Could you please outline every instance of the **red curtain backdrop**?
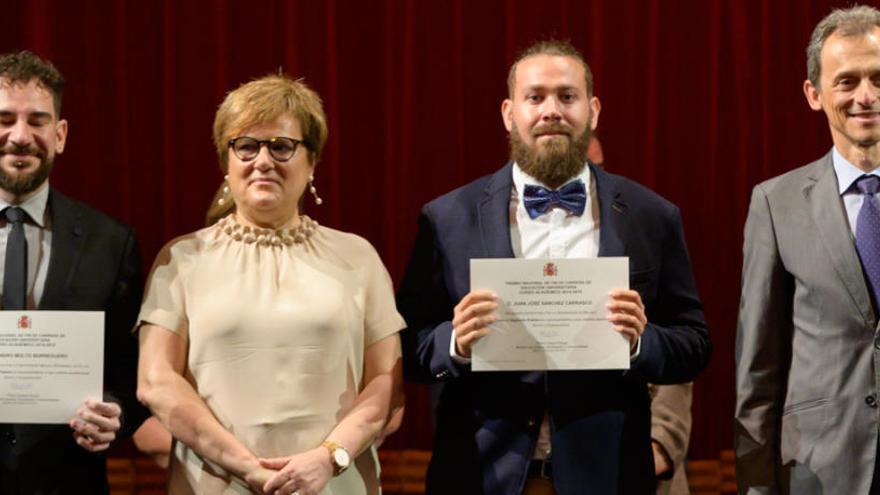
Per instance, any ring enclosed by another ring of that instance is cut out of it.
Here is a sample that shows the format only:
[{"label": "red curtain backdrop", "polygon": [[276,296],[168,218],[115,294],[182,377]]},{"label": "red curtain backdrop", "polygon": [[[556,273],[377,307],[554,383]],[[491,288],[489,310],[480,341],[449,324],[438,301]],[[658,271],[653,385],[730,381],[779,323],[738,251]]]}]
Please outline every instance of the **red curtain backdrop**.
[{"label": "red curtain backdrop", "polygon": [[[696,382],[691,457],[711,457],[732,446],[734,390],[734,342],[740,280],[742,233],[751,188],[758,182],[821,157],[832,146],[824,116],[810,111],[802,94],[806,46],[812,27],[840,1],[638,0],[536,2],[507,0],[240,1],[6,0],[0,50],[29,49],[54,61],[69,81],[62,114],[71,122],[67,151],[57,161],[51,180],[55,187],[133,225],[139,233],[147,267],[164,242],[202,226],[205,210],[221,179],[211,139],[213,113],[227,91],[252,78],[280,70],[304,79],[323,96],[331,130],[327,150],[314,175],[324,205],[307,209],[322,224],[363,235],[375,245],[396,282],[400,280],[414,238],[419,207],[433,197],[499,168],[508,158],[507,139],[499,114],[508,69],[517,51],[539,38],[569,38],[591,63],[603,108],[599,125],[607,168],[649,186],[681,207],[689,248],[716,348],[711,364]],[[395,447],[430,448],[431,428],[427,395],[420,386],[408,386],[408,412],[402,431],[388,442]]]}]

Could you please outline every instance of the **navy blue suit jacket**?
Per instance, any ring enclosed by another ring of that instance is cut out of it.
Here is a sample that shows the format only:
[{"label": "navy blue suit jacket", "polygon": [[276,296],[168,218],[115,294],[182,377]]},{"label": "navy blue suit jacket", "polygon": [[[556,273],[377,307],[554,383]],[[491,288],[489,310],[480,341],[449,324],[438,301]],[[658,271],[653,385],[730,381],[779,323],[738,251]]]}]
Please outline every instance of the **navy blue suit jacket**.
[{"label": "navy blue suit jacket", "polygon": [[650,494],[655,484],[650,436],[650,401],[646,385],[691,381],[706,365],[712,349],[692,274],[678,208],[651,191],[627,179],[591,167],[596,183],[600,212],[600,256],[628,256],[630,260],[630,286],[641,294],[649,322],[641,339],[641,350],[628,371],[577,371],[472,373],[469,366],[454,362],[450,356],[453,308],[470,290],[468,261],[473,258],[512,258],[509,217],[512,180],[511,165],[429,202],[421,212],[418,237],[398,295],[398,305],[409,327],[402,333],[407,378],[422,382],[445,382],[436,411],[437,427],[434,452],[427,476],[428,494],[480,494],[515,495],[521,493],[545,410],[551,414],[554,483],[558,494]]}]

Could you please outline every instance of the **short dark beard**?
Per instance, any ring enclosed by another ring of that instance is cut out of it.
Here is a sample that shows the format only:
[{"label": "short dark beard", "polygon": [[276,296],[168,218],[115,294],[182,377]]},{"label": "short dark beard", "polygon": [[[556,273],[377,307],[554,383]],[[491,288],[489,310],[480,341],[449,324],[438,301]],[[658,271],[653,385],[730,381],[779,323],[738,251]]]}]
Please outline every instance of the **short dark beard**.
[{"label": "short dark beard", "polygon": [[[567,181],[581,173],[586,162],[586,154],[591,138],[591,130],[588,124],[582,134],[573,139],[569,134],[569,140],[563,143],[558,143],[555,139],[544,146],[543,152],[539,152],[536,145],[532,146],[524,143],[514,122],[509,136],[511,156],[523,171],[550,188],[557,188]],[[537,130],[538,134],[549,132],[567,132],[570,128],[557,125],[550,125]]]},{"label": "short dark beard", "polygon": [[[32,192],[39,188],[47,179],[52,169],[54,160],[48,158],[45,153],[40,150],[31,150],[30,153],[34,156],[39,159],[39,165],[36,170],[28,174],[16,177],[10,175],[0,166],[0,189],[8,192],[16,196],[21,196]],[[4,151],[0,150],[0,158],[7,153]]]}]

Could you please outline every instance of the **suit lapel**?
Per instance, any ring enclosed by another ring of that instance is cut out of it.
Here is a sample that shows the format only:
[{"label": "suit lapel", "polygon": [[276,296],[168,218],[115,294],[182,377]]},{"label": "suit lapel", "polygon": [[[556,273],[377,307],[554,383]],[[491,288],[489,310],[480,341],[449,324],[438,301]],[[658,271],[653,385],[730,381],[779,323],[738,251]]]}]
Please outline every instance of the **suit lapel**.
[{"label": "suit lapel", "polygon": [[[513,186],[512,173],[512,162],[509,163],[495,174],[489,180],[485,190],[485,195],[478,205],[478,221],[484,249],[484,256],[488,258],[513,258],[514,254],[511,243],[510,228],[510,212],[511,190]],[[535,384],[541,384],[545,380],[546,372],[542,371],[518,372],[520,382]]]},{"label": "suit lapel", "polygon": [[485,195],[478,205],[478,217],[480,233],[482,237],[485,258],[514,258],[510,234],[510,222],[509,215],[512,183],[512,162],[508,164],[493,175],[488,182],[485,191]]},{"label": "suit lapel", "polygon": [[840,197],[836,175],[833,168],[830,152],[815,168],[815,173],[810,176],[803,190],[810,211],[834,268],[866,322],[873,322],[875,318],[860,261],[857,254],[845,210]]},{"label": "suit lapel", "polygon": [[52,224],[52,245],[47,276],[43,295],[39,307],[42,310],[63,308],[66,295],[73,277],[74,272],[79,260],[86,235],[79,223],[80,214],[76,206],[54,190],[50,189],[49,205]]},{"label": "suit lapel", "polygon": [[605,257],[625,256],[625,244],[623,238],[628,223],[627,206],[625,201],[617,187],[617,180],[614,176],[610,175],[595,167],[591,164],[591,168],[596,185],[600,216],[600,235],[598,257]]}]

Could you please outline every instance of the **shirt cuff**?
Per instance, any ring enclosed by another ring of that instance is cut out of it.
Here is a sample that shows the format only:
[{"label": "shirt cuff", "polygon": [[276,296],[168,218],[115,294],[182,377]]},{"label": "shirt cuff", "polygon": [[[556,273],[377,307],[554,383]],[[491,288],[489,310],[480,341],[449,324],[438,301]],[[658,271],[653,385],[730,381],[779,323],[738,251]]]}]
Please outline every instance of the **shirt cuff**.
[{"label": "shirt cuff", "polygon": [[630,357],[630,361],[631,363],[635,361],[639,355],[640,353],[641,340],[641,336],[639,336],[637,342],[635,350],[633,352]]},{"label": "shirt cuff", "polygon": [[453,361],[459,364],[470,364],[472,359],[464,357],[458,355],[456,351],[455,339],[454,330],[453,331],[450,340],[450,356]]}]

